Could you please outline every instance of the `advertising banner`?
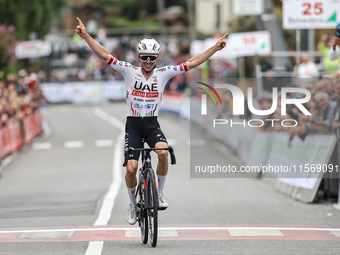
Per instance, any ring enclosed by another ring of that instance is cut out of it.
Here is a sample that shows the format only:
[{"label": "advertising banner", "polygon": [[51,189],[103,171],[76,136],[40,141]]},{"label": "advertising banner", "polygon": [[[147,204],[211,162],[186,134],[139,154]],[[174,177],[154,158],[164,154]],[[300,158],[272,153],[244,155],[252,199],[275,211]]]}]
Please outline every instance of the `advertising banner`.
[{"label": "advertising banner", "polygon": [[51,43],[39,40],[35,40],[33,41],[26,41],[17,43],[15,51],[16,57],[19,59],[30,58],[34,58],[51,55],[52,50],[52,45]]},{"label": "advertising banner", "polygon": [[336,27],[336,23],[340,21],[340,0],[283,0],[283,27],[286,29],[321,29],[334,28]]},{"label": "advertising banner", "polygon": [[[266,56],[272,52],[271,41],[271,37],[269,31],[256,31],[258,32],[234,33],[228,36],[226,48],[222,51],[218,52],[211,57],[211,59],[219,59],[224,58],[226,59],[231,58],[235,58],[245,56]],[[194,56],[206,50],[216,43],[218,39],[216,38],[209,38],[203,41],[196,40],[191,43],[191,56]]]},{"label": "advertising banner", "polygon": [[96,104],[104,102],[108,100],[125,100],[125,86],[123,81],[115,81],[113,82],[70,82],[62,84],[60,83],[44,83],[40,85],[41,88],[47,100],[51,103],[56,103],[69,102],[77,104]]},{"label": "advertising banner", "polygon": [[264,11],[264,0],[233,0],[232,3],[232,10],[234,14],[239,15],[261,15]]}]

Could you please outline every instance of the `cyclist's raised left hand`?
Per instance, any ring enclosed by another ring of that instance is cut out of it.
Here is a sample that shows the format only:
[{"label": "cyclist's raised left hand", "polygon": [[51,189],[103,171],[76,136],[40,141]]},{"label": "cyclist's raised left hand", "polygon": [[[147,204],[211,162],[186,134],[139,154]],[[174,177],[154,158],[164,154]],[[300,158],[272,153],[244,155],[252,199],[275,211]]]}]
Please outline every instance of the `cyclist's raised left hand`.
[{"label": "cyclist's raised left hand", "polygon": [[226,47],[226,43],[227,43],[224,39],[230,34],[228,33],[226,34],[219,39],[215,45],[215,48],[216,46],[218,51],[224,49],[222,48]]}]

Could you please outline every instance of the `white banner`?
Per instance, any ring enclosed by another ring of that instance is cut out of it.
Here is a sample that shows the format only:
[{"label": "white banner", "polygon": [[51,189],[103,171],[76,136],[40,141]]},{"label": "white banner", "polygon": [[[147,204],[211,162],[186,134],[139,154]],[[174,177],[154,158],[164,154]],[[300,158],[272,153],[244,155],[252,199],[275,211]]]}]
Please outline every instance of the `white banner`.
[{"label": "white banner", "polygon": [[79,104],[96,104],[104,102],[108,100],[125,100],[125,86],[123,81],[115,81],[113,82],[71,82],[62,84],[60,83],[44,83],[40,85],[44,95],[50,103],[54,103],[69,102]]},{"label": "white banner", "polygon": [[[227,39],[226,38],[227,43],[226,47],[222,50],[215,53],[210,59],[222,59],[235,58],[243,56],[253,56],[257,55],[262,56],[266,56],[271,53],[272,49],[271,44],[271,37],[269,31],[260,31],[256,32],[238,33],[230,34]],[[216,38],[209,38],[204,41],[195,40],[191,44],[190,52],[192,57],[208,49],[216,43],[218,39]]]},{"label": "white banner", "polygon": [[234,14],[239,15],[261,15],[264,11],[264,0],[233,0],[232,5],[233,8],[232,9]]},{"label": "white banner", "polygon": [[320,29],[331,28],[335,29],[336,23],[340,21],[340,0],[283,0],[283,27],[286,29]]},{"label": "white banner", "polygon": [[52,47],[51,43],[39,40],[34,40],[36,41],[26,41],[17,43],[15,51],[16,57],[19,59],[30,58],[34,58],[51,55]]},{"label": "white banner", "polygon": [[73,103],[80,104],[96,104],[100,103],[103,99],[103,97],[101,93],[101,83],[99,82],[94,82],[89,85],[90,84],[85,84],[81,82],[75,82],[74,84],[73,82],[74,88],[74,92]]},{"label": "white banner", "polygon": [[267,31],[257,31],[259,32],[254,32],[238,33],[232,34],[228,41],[230,48],[231,53],[236,57],[245,56],[253,56],[257,55],[261,56],[265,56],[271,53],[272,50],[271,45],[271,34]]}]

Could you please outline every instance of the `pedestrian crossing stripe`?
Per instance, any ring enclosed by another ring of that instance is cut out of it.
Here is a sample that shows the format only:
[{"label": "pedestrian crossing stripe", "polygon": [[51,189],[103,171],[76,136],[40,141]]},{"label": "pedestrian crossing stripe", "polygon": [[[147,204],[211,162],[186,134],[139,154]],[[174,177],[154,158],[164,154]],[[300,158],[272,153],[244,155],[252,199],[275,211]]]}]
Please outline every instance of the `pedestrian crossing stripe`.
[{"label": "pedestrian crossing stripe", "polygon": [[[340,229],[333,227],[326,228],[310,227],[292,227],[278,226],[274,227],[262,226],[244,226],[240,227],[236,226],[159,226],[159,240],[335,240],[340,241]],[[131,227],[127,226],[92,226],[90,227],[56,228],[36,229],[0,229],[0,242],[21,242],[66,241],[115,241],[140,240],[140,229],[135,226]]]}]

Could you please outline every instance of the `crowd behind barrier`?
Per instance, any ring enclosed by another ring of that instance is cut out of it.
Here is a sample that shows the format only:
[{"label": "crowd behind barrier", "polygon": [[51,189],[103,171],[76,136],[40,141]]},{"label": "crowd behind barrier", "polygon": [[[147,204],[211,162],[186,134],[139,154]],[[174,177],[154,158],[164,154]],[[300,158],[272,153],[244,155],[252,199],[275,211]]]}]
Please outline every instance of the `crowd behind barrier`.
[{"label": "crowd behind barrier", "polygon": [[30,74],[23,70],[21,70],[18,75],[12,73],[8,74],[4,82],[0,81],[0,161],[10,154],[22,148],[24,144],[29,143],[37,136],[43,132],[42,127],[42,117],[41,106],[47,103],[39,86],[40,81],[38,75],[34,73]]}]

